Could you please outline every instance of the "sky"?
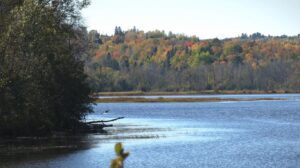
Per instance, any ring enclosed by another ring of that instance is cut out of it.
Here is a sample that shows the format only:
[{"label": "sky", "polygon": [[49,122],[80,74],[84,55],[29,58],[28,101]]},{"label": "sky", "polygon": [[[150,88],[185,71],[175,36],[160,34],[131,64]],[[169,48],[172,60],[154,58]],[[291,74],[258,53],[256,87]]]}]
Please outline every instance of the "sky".
[{"label": "sky", "polygon": [[91,5],[82,11],[83,16],[83,20],[89,30],[95,29],[102,34],[113,34],[115,26],[121,26],[122,30],[127,30],[135,27],[139,30],[149,31],[158,30],[164,30],[167,34],[170,30],[174,33],[183,34],[190,36],[196,35],[202,39],[215,38],[226,38],[239,36],[243,33],[251,34],[257,32],[267,35],[296,35],[300,33],[300,0],[91,0]]}]

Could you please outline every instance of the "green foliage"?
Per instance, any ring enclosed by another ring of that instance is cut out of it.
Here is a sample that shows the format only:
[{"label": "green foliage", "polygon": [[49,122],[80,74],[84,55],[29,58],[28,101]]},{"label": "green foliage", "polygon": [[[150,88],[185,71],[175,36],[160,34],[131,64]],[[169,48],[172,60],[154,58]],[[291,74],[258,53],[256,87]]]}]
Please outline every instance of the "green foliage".
[{"label": "green foliage", "polygon": [[85,114],[91,111],[90,105],[91,99],[89,96],[90,90],[86,82],[86,76],[84,73],[83,64],[80,60],[81,55],[85,52],[85,42],[83,42],[83,37],[87,32],[80,27],[80,9],[88,4],[88,1],[77,1],[67,0],[63,1],[33,0],[25,0],[20,3],[14,3],[22,1],[12,1],[6,4],[7,10],[6,14],[1,12],[0,52],[0,134],[13,136],[24,135],[43,135],[51,133],[52,131],[75,130],[78,126],[80,121]]},{"label": "green foliage", "polygon": [[194,54],[196,55],[192,55],[192,57],[190,61],[190,66],[192,67],[199,66],[201,63],[210,64],[215,61],[213,61],[213,56],[212,58],[209,52],[198,52],[196,53]]},{"label": "green foliage", "polygon": [[112,57],[110,53],[109,53],[101,59],[101,64],[103,67],[107,67],[111,68],[115,70],[118,70],[119,68],[119,63],[114,59]]},{"label": "green foliage", "polygon": [[124,152],[124,150],[122,144],[123,143],[117,143],[115,146],[115,152],[117,156],[117,158],[113,160],[112,159],[111,166],[109,167],[114,168],[122,168],[124,167],[124,163],[125,159],[129,156],[129,153],[128,152]]}]

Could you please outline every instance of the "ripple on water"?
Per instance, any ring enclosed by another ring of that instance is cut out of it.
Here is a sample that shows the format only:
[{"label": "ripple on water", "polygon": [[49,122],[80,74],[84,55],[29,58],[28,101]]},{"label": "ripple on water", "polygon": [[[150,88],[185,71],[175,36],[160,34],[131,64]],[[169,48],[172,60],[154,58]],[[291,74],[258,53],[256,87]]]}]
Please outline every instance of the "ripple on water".
[{"label": "ripple on water", "polygon": [[[300,102],[300,94],[292,95],[238,95],[239,98],[260,97],[288,98],[287,100],[279,101],[226,102],[186,103],[105,103],[95,106],[96,112],[86,118],[91,119],[125,117],[125,119],[117,121],[114,128],[108,128],[108,135],[94,134],[90,135],[83,141],[89,144],[86,148],[82,148],[61,154],[57,152],[51,155],[42,152],[37,155],[26,154],[22,155],[23,160],[10,163],[12,167],[29,168],[42,167],[70,167],[74,168],[89,167],[109,167],[110,160],[114,157],[114,143],[120,141],[124,143],[125,150],[130,152],[130,156],[126,162],[126,168],[134,168],[141,167],[145,168],[162,167],[167,168],[198,167],[251,168],[256,167],[265,168],[300,167]],[[110,113],[101,116],[103,110],[110,109]],[[229,95],[220,97],[231,97]],[[1,162],[0,167],[5,163]]]}]

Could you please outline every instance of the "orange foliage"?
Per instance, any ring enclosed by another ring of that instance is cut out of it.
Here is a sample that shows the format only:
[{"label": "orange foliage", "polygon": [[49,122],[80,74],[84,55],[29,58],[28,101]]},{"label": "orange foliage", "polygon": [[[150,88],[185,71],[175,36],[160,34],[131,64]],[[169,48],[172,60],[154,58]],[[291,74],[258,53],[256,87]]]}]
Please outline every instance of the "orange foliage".
[{"label": "orange foliage", "polygon": [[117,59],[120,58],[121,54],[122,53],[118,50],[114,50],[116,51],[113,51],[112,56],[113,59]]}]

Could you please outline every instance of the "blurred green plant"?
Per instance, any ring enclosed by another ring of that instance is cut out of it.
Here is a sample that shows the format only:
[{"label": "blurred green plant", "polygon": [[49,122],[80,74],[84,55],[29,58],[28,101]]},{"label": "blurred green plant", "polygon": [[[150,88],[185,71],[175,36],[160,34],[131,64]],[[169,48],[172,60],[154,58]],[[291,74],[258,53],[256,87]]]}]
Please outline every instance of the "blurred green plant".
[{"label": "blurred green plant", "polygon": [[124,166],[124,160],[129,156],[129,152],[124,152],[123,146],[122,143],[117,143],[115,146],[115,150],[117,157],[116,159],[112,160],[110,168],[123,168]]}]

